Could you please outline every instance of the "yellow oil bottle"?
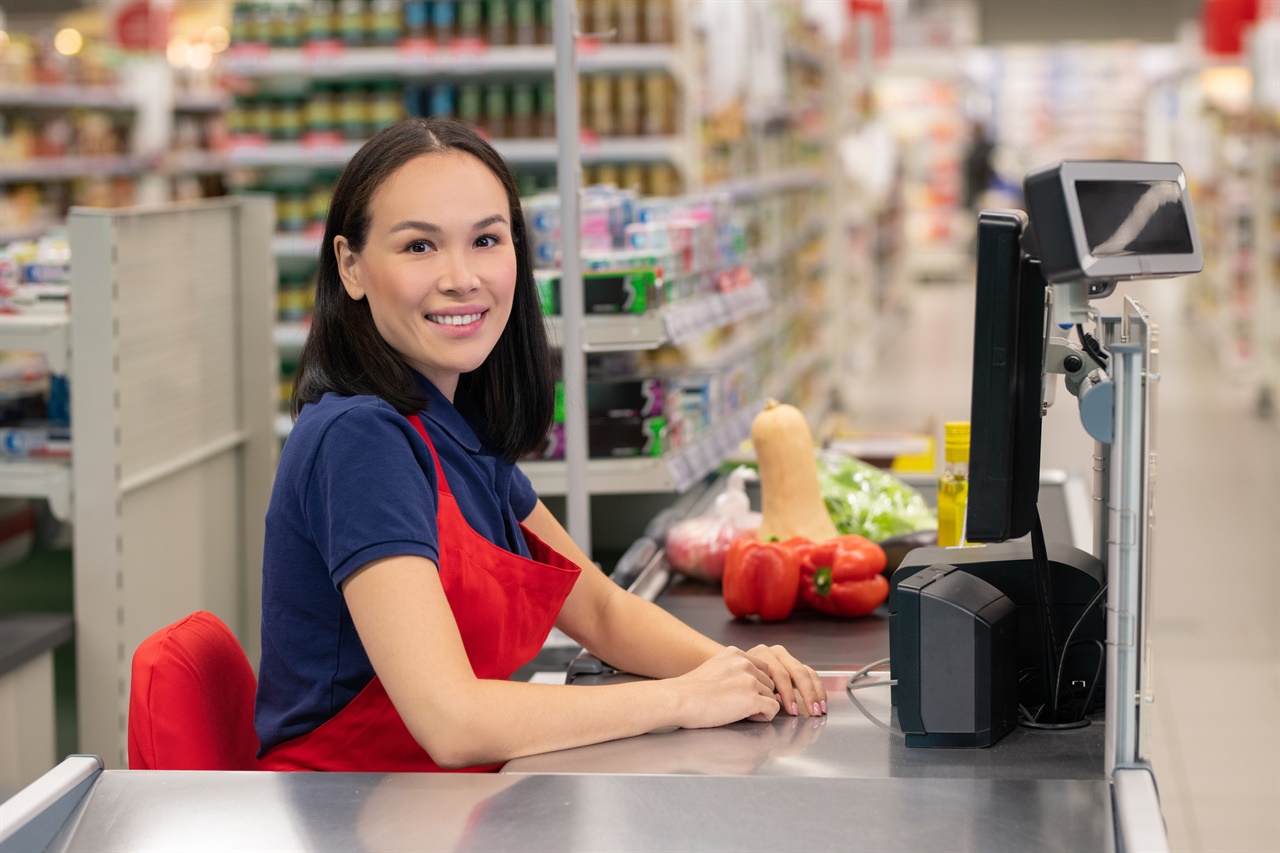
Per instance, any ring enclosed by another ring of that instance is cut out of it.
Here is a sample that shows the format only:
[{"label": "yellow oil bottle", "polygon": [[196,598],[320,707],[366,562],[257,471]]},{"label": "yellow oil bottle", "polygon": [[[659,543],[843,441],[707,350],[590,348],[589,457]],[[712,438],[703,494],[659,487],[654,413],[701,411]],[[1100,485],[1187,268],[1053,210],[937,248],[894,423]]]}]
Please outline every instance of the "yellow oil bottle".
[{"label": "yellow oil bottle", "polygon": [[939,480],[937,489],[938,541],[939,546],[956,546],[964,544],[965,521],[967,504],[970,427],[968,422],[947,422],[944,431],[944,470]]}]

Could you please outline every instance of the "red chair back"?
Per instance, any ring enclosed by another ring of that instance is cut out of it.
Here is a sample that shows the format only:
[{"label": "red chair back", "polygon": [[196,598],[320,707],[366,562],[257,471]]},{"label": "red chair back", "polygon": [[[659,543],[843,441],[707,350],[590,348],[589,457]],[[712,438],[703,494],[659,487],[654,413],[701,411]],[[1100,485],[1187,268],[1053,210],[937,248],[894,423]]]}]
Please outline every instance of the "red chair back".
[{"label": "red chair back", "polygon": [[142,643],[133,656],[128,723],[128,752],[130,769],[185,770],[257,770],[258,740],[253,721],[256,680],[248,659],[230,629],[214,615],[200,610],[153,634]]}]

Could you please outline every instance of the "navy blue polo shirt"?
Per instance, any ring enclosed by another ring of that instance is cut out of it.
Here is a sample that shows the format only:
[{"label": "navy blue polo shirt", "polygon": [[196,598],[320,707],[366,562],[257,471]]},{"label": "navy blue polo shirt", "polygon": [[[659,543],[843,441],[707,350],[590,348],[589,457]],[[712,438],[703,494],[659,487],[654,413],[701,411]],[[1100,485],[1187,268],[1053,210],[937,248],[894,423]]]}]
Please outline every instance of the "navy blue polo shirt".
[{"label": "navy blue polo shirt", "polygon": [[[338,586],[356,570],[375,559],[398,555],[416,555],[437,561],[437,476],[430,452],[410,422],[378,397],[331,394],[303,408],[281,454],[266,519],[262,598],[262,647],[255,718],[262,751],[310,731],[337,714],[370,682],[374,674]],[[482,443],[471,424],[479,421],[464,399],[455,407],[424,378],[418,377],[430,403],[422,418],[464,518],[479,535],[515,553],[530,556],[517,522],[530,516],[538,498],[525,474]]]}]

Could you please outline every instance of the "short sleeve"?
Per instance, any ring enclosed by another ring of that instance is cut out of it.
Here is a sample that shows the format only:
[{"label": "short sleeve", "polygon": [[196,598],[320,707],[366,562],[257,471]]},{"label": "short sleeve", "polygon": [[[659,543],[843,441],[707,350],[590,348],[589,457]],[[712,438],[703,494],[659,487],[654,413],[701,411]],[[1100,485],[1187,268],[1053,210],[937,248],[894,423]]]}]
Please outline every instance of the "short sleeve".
[{"label": "short sleeve", "polygon": [[527,476],[518,466],[514,465],[509,490],[509,502],[517,520],[522,522],[527,519],[534,509],[539,498],[531,482]]},{"label": "short sleeve", "polygon": [[373,560],[398,555],[419,555],[438,562],[438,535],[436,523],[436,488],[434,467],[424,465],[415,451],[411,425],[388,406],[357,406],[338,415],[326,429],[318,445],[304,495],[306,524],[336,587],[360,567]]}]

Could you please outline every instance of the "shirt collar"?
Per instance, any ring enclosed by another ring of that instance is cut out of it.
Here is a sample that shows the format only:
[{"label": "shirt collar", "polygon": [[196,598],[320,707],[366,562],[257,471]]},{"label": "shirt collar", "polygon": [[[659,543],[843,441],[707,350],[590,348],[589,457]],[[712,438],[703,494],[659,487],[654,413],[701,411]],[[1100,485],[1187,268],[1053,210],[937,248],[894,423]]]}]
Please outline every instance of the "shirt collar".
[{"label": "shirt collar", "polygon": [[455,405],[450,401],[425,377],[416,373],[420,388],[428,399],[428,408],[420,414],[441,428],[457,443],[474,455],[482,450],[482,444],[475,431]]}]

